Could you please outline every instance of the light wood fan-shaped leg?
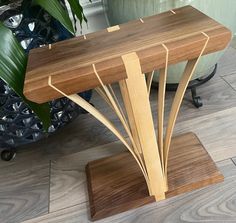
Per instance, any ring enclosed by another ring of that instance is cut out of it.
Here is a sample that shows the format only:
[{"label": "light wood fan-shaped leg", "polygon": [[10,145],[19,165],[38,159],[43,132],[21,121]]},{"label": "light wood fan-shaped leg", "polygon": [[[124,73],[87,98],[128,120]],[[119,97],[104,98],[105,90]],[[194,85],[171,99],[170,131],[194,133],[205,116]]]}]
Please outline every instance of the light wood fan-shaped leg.
[{"label": "light wood fan-shaped leg", "polygon": [[209,36],[206,34],[202,32],[202,34],[206,37],[206,41],[205,42],[198,58],[191,60],[188,61],[181,79],[178,86],[171,109],[168,121],[164,143],[164,149],[163,153],[164,157],[164,169],[166,178],[167,178],[168,158],[170,147],[171,140],[174,128],[179,110],[186,90],[189,82],[202,55],[209,41]]},{"label": "light wood fan-shaped leg", "polygon": [[139,59],[136,53],[132,53],[122,56],[123,61],[125,66],[127,75],[127,79],[120,81],[120,86],[122,94],[124,98],[126,109],[131,112],[128,116],[130,120],[131,128],[136,131],[138,135],[138,139],[142,150],[143,157],[146,167],[147,172],[150,182],[151,191],[151,195],[155,196],[156,200],[160,200],[165,198],[165,187],[162,168],[159,153],[154,126],[147,87],[145,77],[142,73]]}]

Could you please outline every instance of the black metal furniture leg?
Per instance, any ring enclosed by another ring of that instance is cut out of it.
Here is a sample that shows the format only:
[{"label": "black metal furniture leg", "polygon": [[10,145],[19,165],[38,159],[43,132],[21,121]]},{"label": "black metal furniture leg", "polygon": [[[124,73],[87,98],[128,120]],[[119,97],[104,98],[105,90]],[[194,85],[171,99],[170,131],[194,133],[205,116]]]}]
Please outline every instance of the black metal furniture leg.
[{"label": "black metal furniture leg", "polygon": [[1,159],[4,161],[10,161],[14,159],[16,155],[16,150],[12,148],[8,148],[10,149],[4,149],[1,153]]},{"label": "black metal furniture leg", "polygon": [[203,106],[203,104],[200,96],[197,96],[196,87],[192,87],[194,88],[191,88],[192,97],[193,103],[196,108],[199,108]]}]

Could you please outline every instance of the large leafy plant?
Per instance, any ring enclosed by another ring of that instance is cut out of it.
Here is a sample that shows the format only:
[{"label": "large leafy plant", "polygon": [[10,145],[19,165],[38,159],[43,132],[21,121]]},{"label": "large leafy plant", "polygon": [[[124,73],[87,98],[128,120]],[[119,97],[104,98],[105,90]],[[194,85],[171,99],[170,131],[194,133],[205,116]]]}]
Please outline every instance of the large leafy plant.
[{"label": "large leafy plant", "polygon": [[[4,26],[4,24],[0,22],[0,78],[6,82],[15,92],[29,107],[39,118],[42,122],[45,130],[47,130],[50,125],[50,109],[48,103],[40,105],[32,102],[26,99],[23,94],[24,81],[27,62],[27,56],[22,47],[16,39],[14,35],[11,30]],[[31,5],[38,5],[46,11],[53,17],[61,23],[71,34],[75,35],[75,29],[72,22],[70,18],[67,10],[63,7],[62,0],[24,0],[20,2],[22,10],[26,10],[30,8]],[[70,6],[75,19],[76,18],[79,20],[80,24],[84,21],[88,22],[83,12],[83,9],[78,0],[67,0]],[[14,1],[0,0],[0,6],[3,5],[16,2]]]}]

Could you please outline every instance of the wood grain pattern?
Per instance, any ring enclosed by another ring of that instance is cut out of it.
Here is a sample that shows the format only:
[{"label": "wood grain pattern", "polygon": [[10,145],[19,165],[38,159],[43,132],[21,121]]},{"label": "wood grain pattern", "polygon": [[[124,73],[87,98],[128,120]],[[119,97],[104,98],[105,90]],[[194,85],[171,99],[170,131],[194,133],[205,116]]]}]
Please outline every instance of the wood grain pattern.
[{"label": "wood grain pattern", "polygon": [[222,77],[229,85],[230,86],[236,91],[236,73],[231,73],[233,74],[226,75]]},{"label": "wood grain pattern", "polygon": [[86,180],[85,167],[88,162],[105,157],[111,156],[126,151],[125,147],[119,140],[117,142],[100,146],[95,147],[75,154],[64,156],[63,158],[52,161],[50,184],[50,205],[49,209],[51,213],[69,207],[79,204],[84,203],[88,201]]},{"label": "wood grain pattern", "polygon": [[189,131],[194,131],[198,136],[205,147],[211,156],[215,161],[218,161],[236,156],[236,152],[235,148],[236,142],[236,121],[235,117],[236,111],[236,107],[211,114],[200,117],[190,120],[178,123],[175,128],[175,134],[180,134]]},{"label": "wood grain pattern", "polygon": [[41,217],[36,218],[28,220],[21,222],[22,223],[81,223],[79,222],[87,223],[91,222],[88,218],[87,214],[88,210],[87,203],[83,203],[83,204],[78,205],[58,211],[54,212],[52,212]]},{"label": "wood grain pattern", "polygon": [[179,136],[174,137],[171,143],[170,153],[168,163],[168,190],[166,193],[166,197],[170,197],[175,196],[179,194],[188,192],[205,186],[223,181],[223,176],[216,167],[215,162],[211,158],[198,138],[194,133],[186,133]]},{"label": "wood grain pattern", "polygon": [[40,216],[44,214],[48,213],[49,185],[49,161],[45,162],[42,159],[41,163],[37,162],[32,166],[30,160],[29,162],[19,163],[14,165],[10,165],[4,168],[1,168],[0,175],[0,223],[17,223],[31,218]]},{"label": "wood grain pattern", "polygon": [[0,222],[3,223],[19,223],[25,220],[26,220],[40,216],[48,213],[48,184],[46,185],[41,185],[33,187],[27,187],[22,190],[17,190],[9,192],[0,192]]},{"label": "wood grain pattern", "polygon": [[[134,161],[132,155],[131,157],[129,153],[125,152],[118,155],[103,159],[97,162],[95,161],[90,162],[86,167],[87,183],[88,187],[90,206],[92,220],[96,220],[138,207],[142,206],[149,203],[155,202],[154,196],[149,196],[149,193],[147,185],[142,173]],[[137,170],[139,174],[138,176]]]},{"label": "wood grain pattern", "polygon": [[41,160],[41,162],[35,162],[32,166],[32,162],[24,163],[11,163],[13,164],[6,167],[7,166],[0,166],[1,171],[0,172],[0,179],[4,179],[5,180],[0,180],[0,192],[13,191],[20,191],[25,188],[28,187],[32,187],[45,184],[48,181],[49,177],[49,161],[47,160]]},{"label": "wood grain pattern", "polygon": [[[89,162],[86,168],[91,214],[92,220],[97,220],[125,211],[142,206],[155,201],[153,196],[150,197],[148,193],[148,189],[144,178],[135,161],[129,153],[127,152],[118,155],[90,162]],[[214,183],[218,183],[223,181],[223,175],[219,172],[214,163],[196,136],[192,133],[188,133],[183,135],[173,138],[169,160],[168,179],[168,190],[166,193],[166,197],[170,197],[197,189]]]},{"label": "wood grain pattern", "polygon": [[86,35],[86,39],[81,37],[53,44],[51,50],[46,47],[35,49],[30,52],[29,57],[25,81],[24,93],[28,99],[40,103],[60,97],[62,95],[53,90],[49,87],[47,82],[48,76],[53,76],[52,80],[53,84],[67,94],[77,93],[85,90],[97,87],[99,83],[95,76],[91,64],[95,64],[98,72],[104,84],[113,83],[126,78],[125,70],[121,58],[121,56],[131,52],[137,52],[141,65],[143,74],[162,67],[165,65],[165,50],[161,44],[165,43],[169,51],[169,64],[173,64],[178,62],[195,58],[200,54],[205,38],[200,32],[204,32],[211,38],[204,54],[206,54],[224,49],[228,43],[231,37],[230,31],[212,19],[190,6],[186,6],[175,10],[176,14],[170,12],[166,12],[159,15],[143,18],[144,24],[137,20],[128,23],[120,25],[120,30],[113,32],[109,32],[105,30]]}]

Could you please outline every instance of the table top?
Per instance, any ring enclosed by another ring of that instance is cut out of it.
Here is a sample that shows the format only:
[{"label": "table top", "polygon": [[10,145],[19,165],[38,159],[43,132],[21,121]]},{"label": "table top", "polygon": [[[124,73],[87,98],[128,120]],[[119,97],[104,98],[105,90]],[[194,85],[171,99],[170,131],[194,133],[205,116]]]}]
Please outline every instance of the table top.
[{"label": "table top", "polygon": [[25,80],[24,93],[27,98],[38,103],[43,103],[63,96],[48,85],[48,77],[51,76],[52,82],[55,86],[67,94],[71,94],[94,88],[100,85],[94,72],[93,68],[93,64],[95,64],[97,72],[105,84],[113,83],[126,78],[126,72],[122,61],[121,56],[132,52],[136,52],[140,60],[142,71],[144,73],[161,68],[165,66],[166,50],[162,44],[165,44],[169,52],[169,64],[173,64],[198,57],[206,41],[206,34],[210,38],[204,54],[207,54],[221,50],[225,48],[231,39],[231,33],[228,29],[191,6],[186,6],[181,8],[172,10],[167,12],[133,21],[108,29],[103,30],[83,36],[77,37],[40,48],[34,49],[30,51],[29,56]]}]

